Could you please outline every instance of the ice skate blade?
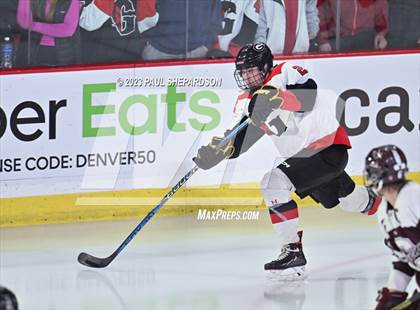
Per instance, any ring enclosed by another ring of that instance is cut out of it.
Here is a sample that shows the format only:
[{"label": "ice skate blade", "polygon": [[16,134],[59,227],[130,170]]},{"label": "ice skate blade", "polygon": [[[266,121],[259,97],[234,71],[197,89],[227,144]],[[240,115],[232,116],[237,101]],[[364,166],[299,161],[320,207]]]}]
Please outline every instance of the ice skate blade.
[{"label": "ice skate blade", "polygon": [[283,270],[268,270],[267,276],[270,280],[277,281],[300,281],[306,279],[305,266],[302,266],[298,267],[294,267]]}]

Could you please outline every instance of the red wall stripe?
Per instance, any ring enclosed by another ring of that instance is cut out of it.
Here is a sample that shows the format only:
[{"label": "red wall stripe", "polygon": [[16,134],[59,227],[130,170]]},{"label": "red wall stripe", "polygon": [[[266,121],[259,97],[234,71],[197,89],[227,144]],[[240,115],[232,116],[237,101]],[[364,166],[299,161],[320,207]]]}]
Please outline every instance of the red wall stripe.
[{"label": "red wall stripe", "polygon": [[[0,75],[23,74],[61,72],[84,71],[104,70],[113,69],[121,69],[147,67],[161,67],[183,65],[214,64],[233,63],[235,59],[232,58],[228,59],[203,59],[187,60],[153,61],[125,62],[113,64],[97,64],[77,65],[73,65],[58,67],[36,67],[22,68],[0,69]],[[356,52],[346,53],[324,53],[305,55],[281,56],[276,56],[274,60],[297,60],[312,59],[333,58],[370,56],[416,54],[420,54],[420,49],[410,49],[408,50],[397,50],[375,51]]]}]

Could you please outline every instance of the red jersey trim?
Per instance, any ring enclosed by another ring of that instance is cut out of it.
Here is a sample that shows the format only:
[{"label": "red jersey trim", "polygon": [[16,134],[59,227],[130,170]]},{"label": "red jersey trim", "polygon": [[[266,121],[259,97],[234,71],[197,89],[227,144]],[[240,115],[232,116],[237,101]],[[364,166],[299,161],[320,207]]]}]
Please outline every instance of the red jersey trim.
[{"label": "red jersey trim", "polygon": [[94,2],[94,4],[96,7],[107,15],[110,16],[112,16],[113,11],[114,7],[114,3],[113,1],[103,0],[98,0]]},{"label": "red jersey trim", "polygon": [[279,74],[281,74],[282,70],[282,68],[285,63],[284,62],[275,66],[270,73],[266,78],[263,83],[263,84],[267,84],[273,77]]},{"label": "red jersey trim", "polygon": [[249,92],[245,91],[245,92],[240,93],[237,98],[233,109],[233,112],[236,113],[236,109],[239,101],[245,99],[251,99],[252,97],[252,96]]},{"label": "red jersey trim", "polygon": [[308,149],[316,150],[325,148],[331,145],[344,145],[348,148],[350,149],[351,148],[351,144],[347,134],[344,128],[340,126],[336,131],[331,134],[325,136],[311,143],[307,148]]},{"label": "red jersey trim", "polygon": [[137,1],[137,11],[136,13],[137,17],[140,21],[145,19],[146,18],[155,16],[157,12],[156,11],[156,0],[151,0],[147,1]]},{"label": "red jersey trim", "polygon": [[252,95],[248,92],[243,92],[237,97],[237,101],[244,99],[251,99],[252,97]]},{"label": "red jersey trim", "polygon": [[301,103],[293,92],[285,90],[287,91],[281,91],[280,95],[283,99],[284,100],[283,103],[280,108],[283,110],[285,110],[295,112],[301,110],[302,106],[302,104]]},{"label": "red jersey trim", "polygon": [[346,131],[341,125],[337,130],[335,136],[333,144],[344,145],[350,148],[352,147],[348,136]]}]

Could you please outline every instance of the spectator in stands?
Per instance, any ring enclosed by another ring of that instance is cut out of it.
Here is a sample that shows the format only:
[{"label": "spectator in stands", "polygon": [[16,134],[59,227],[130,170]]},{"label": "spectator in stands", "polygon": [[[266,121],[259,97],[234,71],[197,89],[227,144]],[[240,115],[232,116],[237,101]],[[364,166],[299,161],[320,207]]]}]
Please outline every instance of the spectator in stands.
[{"label": "spectator in stands", "polygon": [[257,7],[257,11],[259,11],[259,18],[257,32],[255,38],[255,42],[263,42],[267,44],[274,54],[290,54],[307,52],[309,49],[310,41],[316,37],[319,29],[319,22],[316,4],[316,0],[258,0]]},{"label": "spectator in stands", "polygon": [[398,0],[389,0],[389,47],[392,48],[420,48],[420,0],[406,0],[402,1]]},{"label": "spectator in stands", "polygon": [[[386,35],[388,30],[388,5],[387,0],[357,0],[347,1],[327,0],[318,0],[318,8],[320,20],[320,30],[318,38],[319,44],[319,50],[323,52],[338,51],[366,50],[373,49],[384,49],[387,45]],[[339,46],[336,46],[336,40],[337,32],[339,32]],[[339,8],[339,20],[337,23],[337,11]]]},{"label": "spectator in stands", "polygon": [[[15,64],[16,50],[19,44],[20,38],[20,28],[17,24],[16,18],[18,1],[16,0],[10,0],[6,1],[0,1],[0,46],[5,40],[7,38],[12,41],[13,46],[12,57],[13,67]],[[3,50],[0,50],[0,69],[3,65]]]},{"label": "spectator in stands", "polygon": [[143,53],[144,60],[169,59],[194,58],[206,57],[208,51],[214,44],[221,29],[222,24],[221,19],[221,0],[208,0],[204,1],[192,0],[178,0],[174,1],[160,0],[158,4],[159,20],[157,25],[150,32],[150,37]]},{"label": "spectator in stands", "polygon": [[16,30],[18,27],[16,20],[17,8],[17,4],[18,4],[17,0],[9,0],[7,1],[0,1],[0,32],[1,34],[13,32],[17,32]]},{"label": "spectator in stands", "polygon": [[86,0],[81,14],[80,21],[80,26],[82,30],[83,54],[83,61],[87,63],[104,62],[131,61],[140,59],[143,48],[141,38],[143,33],[156,25],[159,16],[156,10],[156,0]]},{"label": "spectator in stands", "polygon": [[79,0],[40,0],[36,1],[24,0],[19,0],[17,15],[17,22],[23,28],[29,30],[28,41],[28,51],[30,64],[39,65],[64,65],[78,63],[80,62],[79,38],[78,25],[80,7]]},{"label": "spectator in stands", "polygon": [[[249,43],[252,43],[255,36],[259,17],[256,11],[256,0],[222,0],[221,4],[222,8],[222,31],[219,33],[217,42],[213,49],[209,54],[209,56],[237,57],[236,56],[241,47]],[[219,49],[220,53],[216,53]]]}]

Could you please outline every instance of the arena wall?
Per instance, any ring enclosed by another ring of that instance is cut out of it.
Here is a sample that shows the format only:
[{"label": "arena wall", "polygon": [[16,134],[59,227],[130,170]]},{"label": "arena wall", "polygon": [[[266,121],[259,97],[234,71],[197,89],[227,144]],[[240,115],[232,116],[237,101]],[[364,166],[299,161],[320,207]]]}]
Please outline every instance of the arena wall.
[{"label": "arena wall", "polygon": [[[232,113],[238,93],[233,76],[234,64],[230,61],[201,61],[118,65],[53,69],[32,69],[28,71],[2,71],[0,77],[0,227],[8,226],[139,217],[148,212],[193,164],[191,160],[199,146],[208,142],[213,135],[222,135],[232,124]],[[331,57],[301,57],[288,60],[308,69],[318,84],[319,89],[345,101],[345,114],[338,112],[351,137],[352,146],[347,172],[360,184],[365,155],[372,147],[385,144],[396,144],[406,152],[410,168],[410,178],[419,181],[420,161],[420,92],[420,53],[357,54]],[[234,209],[264,208],[257,185],[263,174],[281,161],[269,137],[265,138],[239,159],[225,162],[210,171],[199,171],[160,212],[161,216],[194,213],[198,207]],[[315,205],[311,200],[305,200],[301,205]]]}]

